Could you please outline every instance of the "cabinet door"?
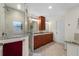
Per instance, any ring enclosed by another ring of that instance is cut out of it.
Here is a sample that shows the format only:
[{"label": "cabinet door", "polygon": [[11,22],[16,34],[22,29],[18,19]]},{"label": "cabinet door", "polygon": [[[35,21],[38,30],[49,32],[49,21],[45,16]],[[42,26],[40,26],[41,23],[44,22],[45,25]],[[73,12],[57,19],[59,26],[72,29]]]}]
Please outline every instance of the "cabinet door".
[{"label": "cabinet door", "polygon": [[67,56],[77,56],[77,46],[73,44],[67,44]]},{"label": "cabinet door", "polygon": [[39,16],[38,19],[39,21],[40,19],[39,24],[39,31],[44,30],[45,30],[45,17],[43,16]]},{"label": "cabinet door", "polygon": [[34,36],[34,49],[39,48],[41,45],[42,47],[43,41],[41,37],[41,35],[37,35],[39,36]]},{"label": "cabinet door", "polygon": [[42,36],[43,45],[47,44],[53,41],[53,34],[49,33],[51,34],[47,34],[43,35]]},{"label": "cabinet door", "polygon": [[34,36],[34,47],[35,49],[40,47],[53,41],[53,34],[49,33],[51,34],[47,34]]},{"label": "cabinet door", "polygon": [[42,18],[41,21],[41,26],[40,30],[45,30],[45,18]]},{"label": "cabinet door", "polygon": [[8,43],[3,45],[3,56],[22,56],[22,41],[17,41],[19,42]]}]

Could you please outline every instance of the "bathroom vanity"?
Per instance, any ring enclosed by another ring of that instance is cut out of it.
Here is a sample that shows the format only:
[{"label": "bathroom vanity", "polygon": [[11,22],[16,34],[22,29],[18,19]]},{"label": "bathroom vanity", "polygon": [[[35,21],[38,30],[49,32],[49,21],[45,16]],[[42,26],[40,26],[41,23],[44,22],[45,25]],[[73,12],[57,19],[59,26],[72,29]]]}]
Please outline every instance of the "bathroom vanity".
[{"label": "bathroom vanity", "polygon": [[15,38],[12,39],[0,40],[0,56],[28,56],[29,54],[29,50],[28,39],[28,35],[27,37]]},{"label": "bathroom vanity", "polygon": [[66,46],[67,50],[67,56],[79,56],[79,42],[73,41],[75,42],[67,41],[66,40],[66,44],[67,48]]},{"label": "bathroom vanity", "polygon": [[69,40],[65,41],[66,43],[67,55],[68,56],[79,56],[79,33],[74,33],[74,40]]},{"label": "bathroom vanity", "polygon": [[47,32],[43,33],[35,33],[34,36],[34,49],[37,49],[38,48],[51,42],[53,42],[53,33],[51,32]]}]

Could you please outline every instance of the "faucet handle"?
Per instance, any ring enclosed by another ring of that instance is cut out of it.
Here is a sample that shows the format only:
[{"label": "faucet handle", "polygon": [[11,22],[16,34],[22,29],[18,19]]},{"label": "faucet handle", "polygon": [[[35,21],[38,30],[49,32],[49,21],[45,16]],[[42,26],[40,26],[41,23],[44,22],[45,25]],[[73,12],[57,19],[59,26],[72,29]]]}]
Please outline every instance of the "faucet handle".
[{"label": "faucet handle", "polygon": [[7,33],[4,33],[3,31],[2,36],[6,36],[5,35],[7,36]]}]

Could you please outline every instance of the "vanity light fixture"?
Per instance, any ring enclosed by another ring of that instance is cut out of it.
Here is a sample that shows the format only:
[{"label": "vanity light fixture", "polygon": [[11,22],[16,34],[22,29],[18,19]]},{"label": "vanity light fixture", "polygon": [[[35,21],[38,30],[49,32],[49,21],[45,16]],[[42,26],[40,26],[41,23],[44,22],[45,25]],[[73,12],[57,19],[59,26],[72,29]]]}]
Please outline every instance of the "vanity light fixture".
[{"label": "vanity light fixture", "polygon": [[36,19],[32,19],[32,21],[39,21]]},{"label": "vanity light fixture", "polygon": [[52,6],[49,6],[48,9],[52,9]]}]

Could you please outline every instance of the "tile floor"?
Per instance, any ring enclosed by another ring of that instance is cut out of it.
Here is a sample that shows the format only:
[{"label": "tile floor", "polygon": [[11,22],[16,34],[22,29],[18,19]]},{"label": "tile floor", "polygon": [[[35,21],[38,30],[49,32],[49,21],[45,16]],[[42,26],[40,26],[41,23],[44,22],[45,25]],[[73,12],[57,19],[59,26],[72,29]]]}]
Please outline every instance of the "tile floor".
[{"label": "tile floor", "polygon": [[66,50],[64,49],[64,45],[59,43],[53,42],[52,43],[46,44],[46,45],[39,48],[34,51],[33,56],[66,56]]}]

